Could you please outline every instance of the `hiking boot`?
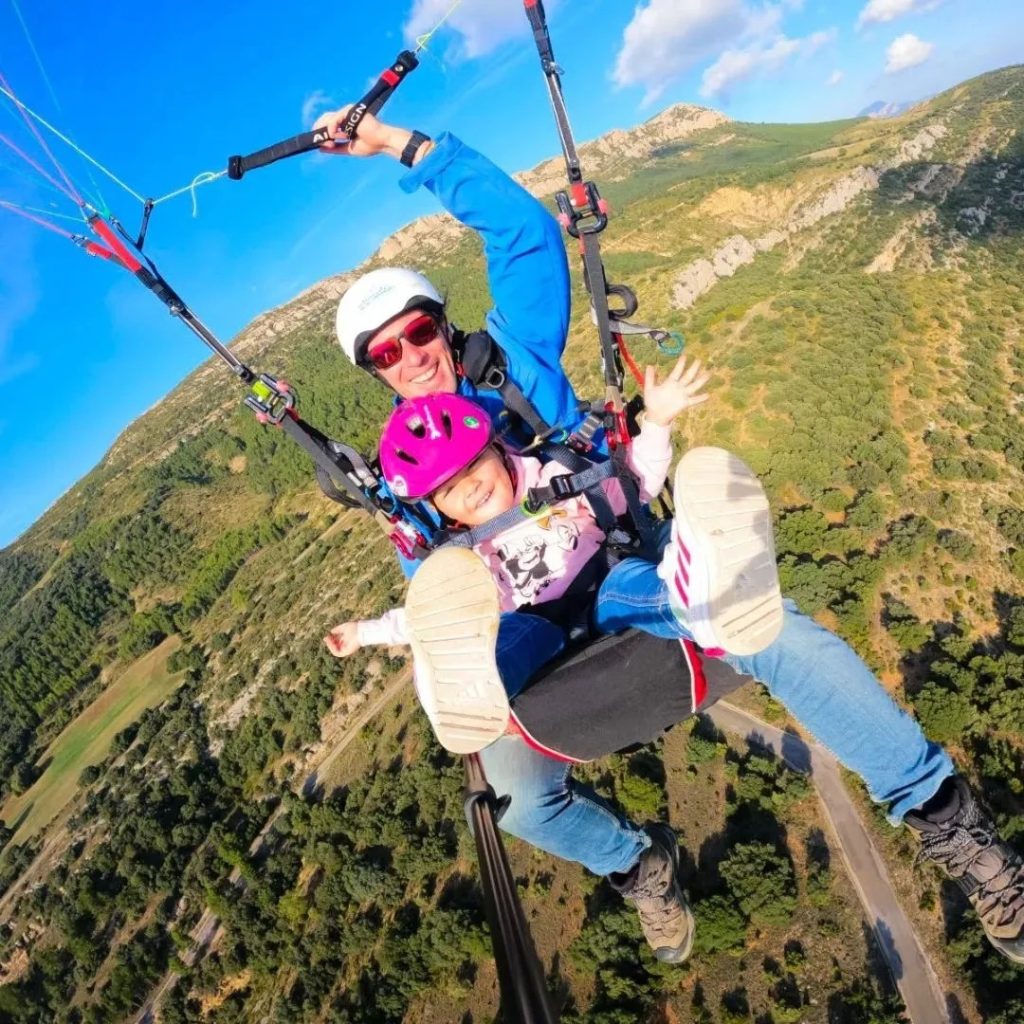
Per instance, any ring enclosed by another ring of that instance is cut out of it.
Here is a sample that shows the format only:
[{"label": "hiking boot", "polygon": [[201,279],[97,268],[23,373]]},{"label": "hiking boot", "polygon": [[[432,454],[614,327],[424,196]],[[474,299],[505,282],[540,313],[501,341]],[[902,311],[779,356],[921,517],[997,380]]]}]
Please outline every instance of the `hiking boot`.
[{"label": "hiking boot", "polygon": [[645,828],[652,841],[650,846],[644,851],[636,868],[626,875],[618,874],[609,876],[609,882],[625,899],[634,903],[638,912],[643,933],[657,960],[667,963],[681,963],[690,955],[694,934],[694,918],[678,881],[679,851],[676,834],[665,824],[649,824]]},{"label": "hiking boot", "polygon": [[1010,960],[1024,965],[1024,859],[999,837],[991,818],[979,804],[965,781],[957,776],[945,781],[939,793],[922,808],[907,814],[903,820],[919,835],[921,843],[918,861],[930,860],[940,865],[959,885],[976,911],[989,941]]},{"label": "hiking boot", "polygon": [[658,573],[667,582],[672,610],[700,647],[710,654],[752,655],[769,646],[779,635],[784,617],[776,563],[771,514],[765,490],[752,470],[735,455],[721,448],[699,447],[687,451],[676,466],[673,491],[675,511],[670,542],[662,558]]},{"label": "hiking boot", "polygon": [[415,665],[414,679],[418,696],[441,745],[453,753],[466,754],[479,751],[504,734],[510,714],[508,698],[494,659],[500,612],[497,588],[487,567],[477,555],[467,549],[449,548],[432,553],[416,572],[410,584],[405,605],[408,631]]}]

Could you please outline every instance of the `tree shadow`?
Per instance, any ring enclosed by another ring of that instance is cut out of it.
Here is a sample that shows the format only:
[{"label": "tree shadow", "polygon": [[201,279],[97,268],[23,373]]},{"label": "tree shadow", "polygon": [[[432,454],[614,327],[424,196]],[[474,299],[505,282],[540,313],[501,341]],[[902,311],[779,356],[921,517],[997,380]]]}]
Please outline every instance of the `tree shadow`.
[{"label": "tree shadow", "polygon": [[831,850],[824,832],[821,828],[810,828],[805,838],[805,853],[809,868],[812,865],[824,871],[828,871],[831,867]]},{"label": "tree shadow", "polygon": [[438,897],[437,906],[439,910],[452,910],[459,909],[477,912],[484,905],[483,895],[478,878],[474,875],[467,875],[456,873],[447,879]]},{"label": "tree shadow", "polygon": [[897,948],[890,926],[882,919],[876,918],[874,925],[874,935],[886,964],[894,980],[898,983],[903,976],[904,971],[902,958]]},{"label": "tree shadow", "polygon": [[[866,948],[866,956],[862,974],[847,981],[842,988],[829,994],[827,1005],[827,1018],[830,1024],[861,1024],[865,1021],[906,1019],[896,1015],[901,1012],[905,1014],[906,1010],[881,949],[874,930],[864,922],[862,927]],[[838,961],[834,961],[837,980],[843,981]]]},{"label": "tree shadow", "polygon": [[552,1001],[562,1014],[574,1013],[576,1005],[569,981],[562,968],[562,954],[556,950],[553,955],[549,969],[546,976],[546,987],[551,996]]}]

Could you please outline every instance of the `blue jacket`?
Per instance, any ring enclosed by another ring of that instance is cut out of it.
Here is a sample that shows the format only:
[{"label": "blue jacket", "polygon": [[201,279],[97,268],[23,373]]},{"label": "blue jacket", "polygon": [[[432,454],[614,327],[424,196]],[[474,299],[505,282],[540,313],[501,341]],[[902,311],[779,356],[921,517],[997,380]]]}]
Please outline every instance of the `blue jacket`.
[{"label": "blue jacket", "polygon": [[[486,329],[506,354],[509,375],[548,424],[572,428],[580,422],[579,401],[561,365],[569,325],[570,303],[570,280],[560,226],[541,203],[485,157],[471,149],[449,133],[441,134],[434,149],[399,182],[407,193],[424,186],[434,194],[445,209],[460,222],[478,232],[483,239],[489,286],[494,305],[486,318]],[[496,425],[504,405],[495,391],[479,391],[470,383],[461,379],[458,392],[486,407]]]},{"label": "blue jacket", "polygon": [[[577,396],[561,365],[569,325],[570,303],[570,279],[560,226],[541,203],[493,163],[447,132],[439,137],[433,150],[400,180],[401,189],[409,193],[423,186],[433,193],[450,215],[482,235],[489,285],[494,306],[486,316],[486,328],[506,355],[508,375],[548,424],[574,429],[582,419]],[[458,391],[486,408],[497,428],[504,404],[496,391],[481,391],[464,379],[460,379]],[[399,556],[405,576],[411,576],[418,563]]]}]

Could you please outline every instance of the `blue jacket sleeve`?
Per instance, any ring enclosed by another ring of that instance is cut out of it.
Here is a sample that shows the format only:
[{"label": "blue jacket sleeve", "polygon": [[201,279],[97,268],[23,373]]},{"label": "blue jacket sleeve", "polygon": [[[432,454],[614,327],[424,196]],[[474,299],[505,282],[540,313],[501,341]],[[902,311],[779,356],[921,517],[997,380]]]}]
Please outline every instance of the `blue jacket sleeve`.
[{"label": "blue jacket sleeve", "polygon": [[400,180],[401,187],[408,193],[422,186],[431,191],[450,214],[482,235],[490,290],[495,306],[487,316],[487,327],[512,361],[524,350],[554,373],[564,377],[560,362],[568,329],[570,308],[569,273],[559,225],[542,204],[493,163],[450,134],[441,134],[434,149]]}]

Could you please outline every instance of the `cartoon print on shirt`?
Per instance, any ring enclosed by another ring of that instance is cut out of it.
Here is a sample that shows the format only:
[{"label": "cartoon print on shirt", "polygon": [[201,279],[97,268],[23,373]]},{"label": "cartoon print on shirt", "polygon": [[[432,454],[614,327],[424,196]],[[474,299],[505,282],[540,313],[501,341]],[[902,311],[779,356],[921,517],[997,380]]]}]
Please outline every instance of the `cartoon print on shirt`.
[{"label": "cartoon print on shirt", "polygon": [[502,564],[508,584],[519,596],[522,603],[531,601],[551,583],[553,573],[560,571],[561,559],[556,559],[554,567],[547,563],[549,548],[573,551],[579,544],[579,526],[573,522],[554,522],[567,517],[563,509],[553,509],[537,520],[538,530],[533,530],[524,537],[514,539],[509,543],[498,548],[496,553]]}]

